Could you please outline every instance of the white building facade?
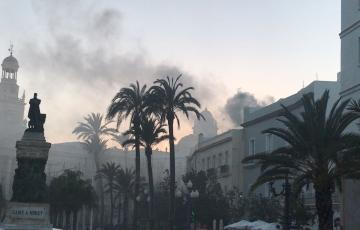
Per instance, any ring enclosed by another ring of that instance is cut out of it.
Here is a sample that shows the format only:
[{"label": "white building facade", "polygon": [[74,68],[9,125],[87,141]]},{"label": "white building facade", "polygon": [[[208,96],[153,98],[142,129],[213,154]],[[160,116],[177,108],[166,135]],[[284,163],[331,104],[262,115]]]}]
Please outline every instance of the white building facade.
[{"label": "white building facade", "polygon": [[[340,35],[341,43],[341,71],[339,74],[339,81],[341,85],[340,96],[344,99],[354,99],[358,100],[360,97],[360,1],[356,0],[341,0],[341,31]],[[360,183],[349,180],[343,182],[343,211],[342,220],[344,225],[344,229],[351,230],[359,229],[360,223],[360,195]],[[359,132],[359,127],[355,124],[348,130]]]},{"label": "white building facade", "polygon": [[[281,114],[282,110],[281,104],[285,106],[294,114],[300,114],[303,110],[301,99],[304,94],[313,94],[315,99],[319,99],[326,89],[330,91],[329,107],[333,105],[338,98],[340,86],[338,82],[326,81],[315,81],[310,84],[295,94],[283,99],[281,99],[276,102],[265,107],[259,108],[252,111],[249,109],[246,110],[244,116],[244,122],[242,125],[244,128],[243,142],[244,140],[244,151],[246,156],[254,155],[260,153],[268,153],[280,147],[288,145],[285,141],[273,135],[263,133],[264,130],[271,128],[280,128],[284,126],[277,120]],[[255,182],[260,173],[260,169],[258,165],[252,164],[244,164],[243,167],[245,192],[250,192],[251,185]],[[309,190],[304,190],[305,202],[309,205],[314,206],[314,199],[312,186]],[[255,192],[266,196],[270,195],[269,185],[266,184],[259,187]],[[337,200],[335,204],[337,210],[341,209]],[[277,182],[274,186],[281,188],[281,182]]]}]

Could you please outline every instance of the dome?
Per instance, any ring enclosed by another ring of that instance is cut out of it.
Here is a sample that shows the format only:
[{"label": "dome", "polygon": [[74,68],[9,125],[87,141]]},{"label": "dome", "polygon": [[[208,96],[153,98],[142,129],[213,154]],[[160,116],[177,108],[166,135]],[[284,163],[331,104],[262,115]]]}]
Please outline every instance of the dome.
[{"label": "dome", "polygon": [[205,137],[212,137],[217,135],[217,123],[210,111],[206,110],[208,109],[206,107],[205,110],[200,113],[204,116],[205,120],[201,119],[199,120],[195,120],[193,129],[193,133],[197,136],[202,133]]},{"label": "dome", "polygon": [[17,59],[10,54],[11,55],[7,57],[3,60],[2,65],[1,64],[3,70],[7,72],[14,73],[18,71],[19,65]]}]

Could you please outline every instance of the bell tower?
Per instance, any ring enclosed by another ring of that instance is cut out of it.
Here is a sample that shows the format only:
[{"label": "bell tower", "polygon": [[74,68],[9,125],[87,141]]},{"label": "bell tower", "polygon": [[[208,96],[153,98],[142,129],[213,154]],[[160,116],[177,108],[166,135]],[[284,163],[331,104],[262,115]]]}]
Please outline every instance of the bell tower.
[{"label": "bell tower", "polygon": [[9,49],[10,55],[4,59],[1,65],[2,66],[2,70],[0,86],[0,100],[13,100],[18,98],[19,88],[17,84],[17,74],[19,67],[18,61],[17,60],[13,55],[13,46],[11,45]]},{"label": "bell tower", "polygon": [[17,83],[18,72],[19,66],[17,59],[13,55],[13,46],[11,45],[9,49],[10,55],[4,59],[1,65],[2,69],[0,85],[0,143],[5,139],[18,138],[17,134],[21,135],[21,131],[24,127],[24,120],[25,94],[20,98],[18,97],[19,91],[19,87]]}]

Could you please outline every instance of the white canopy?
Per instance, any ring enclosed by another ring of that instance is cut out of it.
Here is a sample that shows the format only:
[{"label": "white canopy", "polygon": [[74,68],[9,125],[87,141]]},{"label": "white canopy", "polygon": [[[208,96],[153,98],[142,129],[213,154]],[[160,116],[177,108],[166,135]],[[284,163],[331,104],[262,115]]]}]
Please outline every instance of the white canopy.
[{"label": "white canopy", "polygon": [[266,223],[266,224],[259,226],[254,227],[256,228],[251,228],[251,230],[281,230],[281,225],[277,223]]},{"label": "white canopy", "polygon": [[236,223],[227,226],[226,225],[224,229],[229,230],[281,230],[281,225],[277,223],[268,223],[264,221],[258,220],[253,222],[245,221],[247,220],[243,220]]},{"label": "white canopy", "polygon": [[245,220],[241,220],[241,221],[234,223],[230,225],[225,226],[224,229],[229,230],[244,230],[249,227],[251,226],[251,222]]}]

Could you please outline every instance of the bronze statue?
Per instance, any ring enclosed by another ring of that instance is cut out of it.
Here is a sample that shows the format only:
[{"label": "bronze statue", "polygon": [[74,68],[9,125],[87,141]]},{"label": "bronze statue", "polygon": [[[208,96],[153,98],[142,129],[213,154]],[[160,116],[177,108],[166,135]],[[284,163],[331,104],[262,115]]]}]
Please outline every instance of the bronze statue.
[{"label": "bronze statue", "polygon": [[41,100],[37,98],[37,93],[34,93],[34,98],[30,99],[29,103],[30,105],[29,111],[28,113],[28,117],[30,120],[28,124],[29,129],[28,127],[27,131],[43,132],[44,131],[43,126],[44,122],[45,124],[46,114],[41,114],[40,111],[40,106]]}]

